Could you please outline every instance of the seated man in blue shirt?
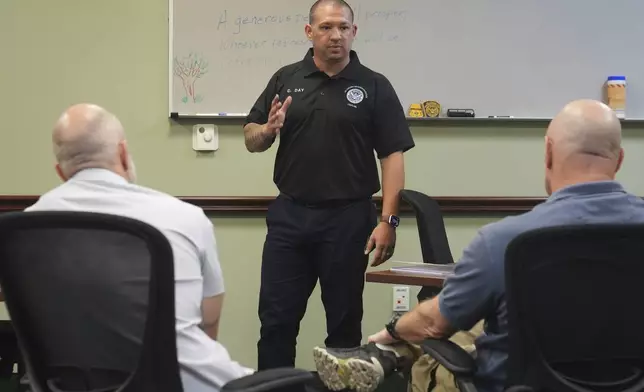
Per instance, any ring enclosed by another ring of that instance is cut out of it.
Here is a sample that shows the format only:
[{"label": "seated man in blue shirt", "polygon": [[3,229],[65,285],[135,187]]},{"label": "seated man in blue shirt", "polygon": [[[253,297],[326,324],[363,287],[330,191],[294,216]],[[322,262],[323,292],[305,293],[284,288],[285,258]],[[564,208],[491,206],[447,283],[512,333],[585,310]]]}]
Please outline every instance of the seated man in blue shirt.
[{"label": "seated man in blue shirt", "polygon": [[[612,223],[644,223],[644,200],[627,192],[615,179],[624,157],[621,141],[621,124],[611,109],[600,102],[588,100],[570,102],[550,123],[545,136],[545,185],[549,198],[526,214],[506,218],[483,227],[465,250],[460,261],[456,264],[454,276],[448,279],[439,295],[423,302],[401,317],[393,326],[393,336],[385,329],[369,337],[369,344],[356,349],[343,351],[317,347],[313,354],[320,377],[330,389],[354,388],[359,392],[367,392],[376,388],[384,378],[407,361],[417,360],[418,350],[408,343],[419,343],[426,338],[448,338],[458,331],[469,331],[480,319],[485,321],[484,331],[475,341],[477,369],[475,384],[480,392],[503,391],[506,374],[506,363],[508,356],[508,325],[504,289],[504,252],[509,242],[522,232],[542,227],[584,223],[589,224]],[[440,385],[441,390],[456,389],[451,379],[451,385]]]}]

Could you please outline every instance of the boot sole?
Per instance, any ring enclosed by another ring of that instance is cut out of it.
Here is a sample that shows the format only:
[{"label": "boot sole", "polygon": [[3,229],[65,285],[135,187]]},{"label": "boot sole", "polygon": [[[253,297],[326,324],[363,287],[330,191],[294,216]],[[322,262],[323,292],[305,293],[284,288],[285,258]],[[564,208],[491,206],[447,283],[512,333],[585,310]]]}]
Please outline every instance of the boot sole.
[{"label": "boot sole", "polygon": [[378,362],[374,363],[358,358],[350,358],[346,359],[338,358],[330,354],[323,348],[316,347],[313,352],[314,360],[318,374],[320,378],[327,388],[334,391],[340,391],[346,389],[351,389],[357,392],[373,392],[379,385],[384,377],[384,371]]}]

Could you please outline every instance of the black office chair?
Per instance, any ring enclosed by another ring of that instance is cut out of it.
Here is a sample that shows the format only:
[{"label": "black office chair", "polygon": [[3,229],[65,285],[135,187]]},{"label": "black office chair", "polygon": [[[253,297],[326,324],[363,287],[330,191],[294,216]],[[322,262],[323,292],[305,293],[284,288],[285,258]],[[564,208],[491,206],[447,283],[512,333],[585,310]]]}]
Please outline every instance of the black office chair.
[{"label": "black office chair", "polygon": [[[400,199],[409,204],[415,213],[418,230],[422,256],[424,263],[445,264],[450,264],[454,262],[451,250],[449,244],[442,215],[439,204],[435,200],[423,193],[413,190],[405,189],[400,192]],[[420,291],[417,297],[419,302],[437,295],[441,289],[433,287],[423,287]]]},{"label": "black office chair", "polygon": [[[596,392],[600,391],[623,392],[644,391],[644,315],[641,310],[641,303],[644,296],[644,225],[568,225],[567,226],[538,229],[521,234],[510,243],[506,251],[505,270],[507,308],[509,319],[509,356],[507,372],[507,387],[512,391]],[[458,346],[440,341],[432,341],[425,350],[449,369],[454,369],[454,375],[474,391],[471,381],[476,366]]]},{"label": "black office chair", "polygon": [[[17,385],[21,377],[24,376],[24,367],[21,358],[16,335],[12,324],[10,320],[0,320],[0,383],[12,385]],[[14,368],[17,368],[17,373],[14,372]]]},{"label": "black office chair", "polygon": [[[0,283],[24,359],[31,390],[36,392],[87,391],[178,392],[183,390],[178,368],[175,327],[174,265],[172,249],[166,237],[155,228],[140,221],[112,215],[83,212],[14,212],[0,215]],[[279,369],[272,372],[262,372],[228,383],[223,390],[257,392],[303,383],[313,378],[309,372],[296,369]]]}]

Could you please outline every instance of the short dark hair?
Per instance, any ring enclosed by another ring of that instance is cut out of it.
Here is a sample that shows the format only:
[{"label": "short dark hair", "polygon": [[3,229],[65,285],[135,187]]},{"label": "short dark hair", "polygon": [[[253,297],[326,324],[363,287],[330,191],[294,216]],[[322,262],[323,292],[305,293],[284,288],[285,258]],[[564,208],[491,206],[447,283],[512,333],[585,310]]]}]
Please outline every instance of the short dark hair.
[{"label": "short dark hair", "polygon": [[318,0],[310,7],[309,18],[309,24],[313,24],[314,20],[314,15],[318,7],[323,4],[328,4],[328,3],[346,8],[350,11],[351,19],[352,24],[354,20],[354,13],[351,7],[346,1],[342,0]]}]

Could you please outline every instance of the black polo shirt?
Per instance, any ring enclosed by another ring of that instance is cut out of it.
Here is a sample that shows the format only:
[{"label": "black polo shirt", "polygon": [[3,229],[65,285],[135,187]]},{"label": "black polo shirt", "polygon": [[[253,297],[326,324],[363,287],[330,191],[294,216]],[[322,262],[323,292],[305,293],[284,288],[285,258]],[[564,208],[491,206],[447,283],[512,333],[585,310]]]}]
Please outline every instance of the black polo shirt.
[{"label": "black polo shirt", "polygon": [[280,132],[280,141],[274,168],[274,182],[281,192],[301,201],[311,203],[348,199],[368,198],[380,190],[380,184],[374,150],[380,159],[398,151],[404,152],[415,146],[406,118],[405,112],[391,84],[385,76],[373,71],[361,64],[356,53],[351,51],[349,64],[337,75],[330,77],[318,69],[313,60],[313,50],[309,49],[303,60],[283,67],[275,73],[247,116],[246,123],[266,124],[272,99],[277,94],[282,102],[289,96],[293,98],[286,115],[285,122]]}]

